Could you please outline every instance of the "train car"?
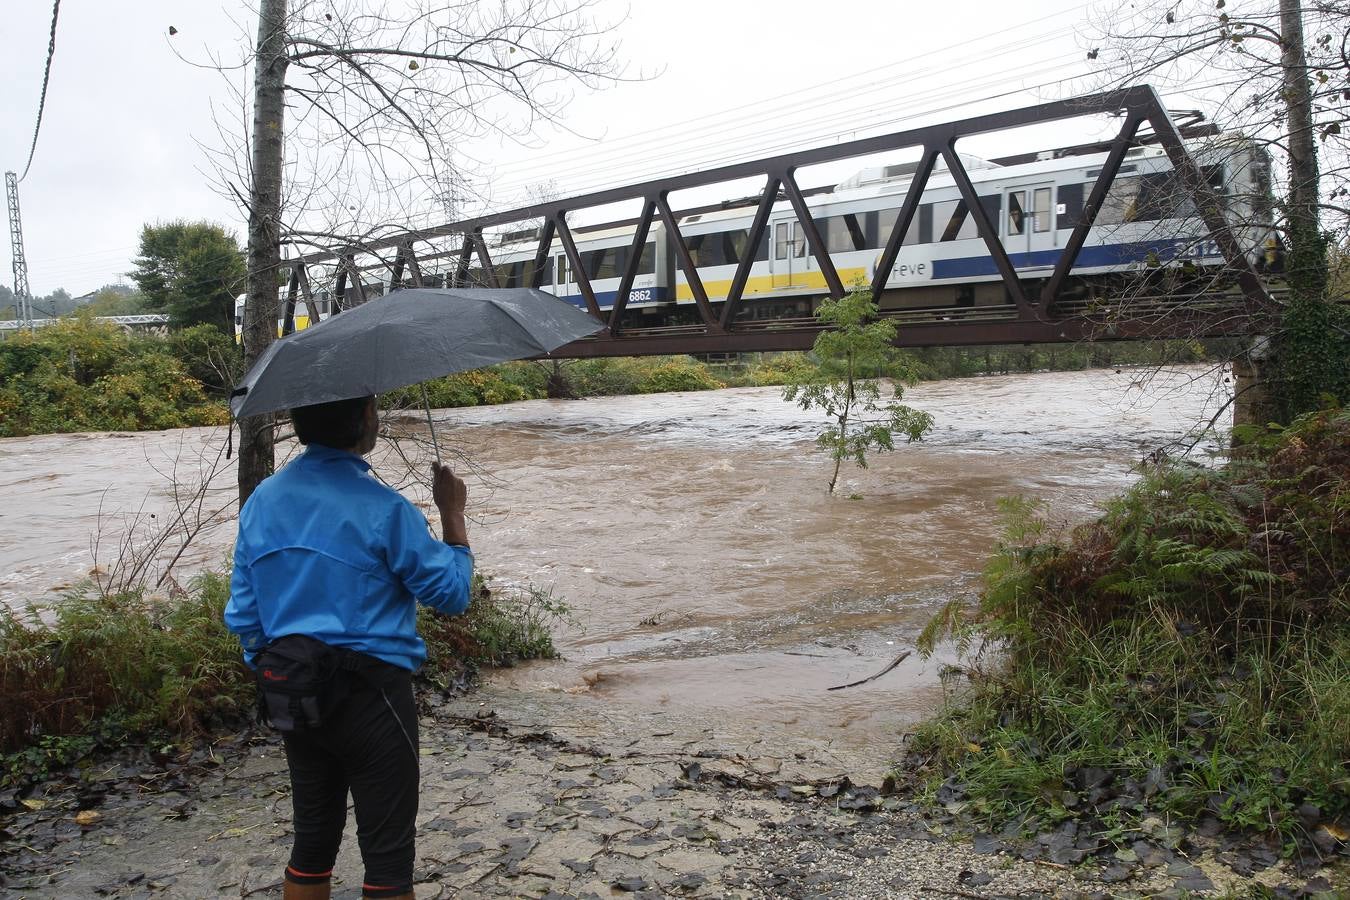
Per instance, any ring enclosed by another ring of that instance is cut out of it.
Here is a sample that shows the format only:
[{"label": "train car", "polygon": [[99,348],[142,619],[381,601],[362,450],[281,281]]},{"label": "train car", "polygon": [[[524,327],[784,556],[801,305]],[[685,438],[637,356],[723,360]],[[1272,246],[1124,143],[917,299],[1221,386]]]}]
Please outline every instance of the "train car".
[{"label": "train car", "polygon": [[[332,305],[328,291],[320,291],[313,300],[313,311],[317,313],[317,319],[311,316],[309,306],[301,300],[297,302],[292,324],[292,331],[301,331],[327,318],[330,314]],[[242,329],[246,295],[240,295],[236,298],[234,313],[234,334],[237,343],[242,341]],[[284,316],[277,319],[277,332],[278,338],[286,333],[286,323]],[[284,290],[279,298],[282,302],[284,309],[285,293]]]},{"label": "train car", "polygon": [[[627,224],[595,229],[578,229],[574,236],[581,265],[588,279],[600,310],[612,309],[632,250],[633,226]],[[670,249],[660,228],[657,224],[651,230],[640,257],[637,272],[628,294],[626,308],[638,312],[656,310],[670,301]],[[490,251],[496,276],[496,285],[502,287],[530,286],[535,262],[537,233],[514,232],[505,236],[505,241]],[[554,240],[540,287],[583,309],[586,305],[577,276],[560,241]],[[480,267],[469,267],[467,274],[468,284],[487,286],[492,284]]]},{"label": "train car", "polygon": [[[1147,268],[1166,270],[1187,262],[1202,269],[1220,266],[1224,260],[1190,201],[1182,199],[1168,159],[1161,148],[1142,146],[1129,150],[1075,265],[1068,294],[1118,289],[1121,275]],[[1031,283],[1051,275],[1107,154],[1057,156],[1006,165],[963,157],[981,205],[1020,277]],[[943,168],[933,172],[879,302],[882,309],[982,306],[1008,303],[1002,278],[953,179]],[[871,282],[883,248],[899,215],[915,166],[908,164],[867,169],[806,202],[841,281],[846,285]],[[774,206],[766,234],[755,249],[742,319],[803,314],[807,305],[792,298],[815,298],[827,293],[826,283],[791,205],[784,200]],[[1198,149],[1197,158],[1212,187],[1220,194],[1239,241],[1255,265],[1266,266],[1272,235],[1270,212],[1259,200],[1268,194],[1268,161],[1256,145],[1238,143]],[[710,301],[723,300],[747,242],[753,209],[682,219],[680,230],[713,252],[693,255]],[[677,303],[693,303],[693,295],[682,269],[673,275]]]},{"label": "train car", "polygon": [[[1145,144],[1129,149],[1060,296],[1067,300],[1111,296],[1140,274],[1173,279],[1163,290],[1184,290],[1183,278],[1197,285],[1225,262],[1202,220],[1179,188],[1164,150]],[[748,237],[757,202],[750,198],[684,213],[678,224],[708,299],[716,307],[724,302],[740,263],[748,257],[751,265],[737,321],[809,317],[829,289],[790,202],[775,203],[762,238],[752,248]],[[1102,147],[1086,146],[988,161],[965,155],[960,157],[986,215],[1030,296],[1053,271],[1107,158]],[[882,310],[936,310],[1007,305],[1010,301],[1003,280],[951,175],[940,162],[932,173],[878,303]],[[903,205],[916,163],[869,167],[836,185],[808,193],[806,204],[843,285],[869,284]],[[1270,198],[1269,159],[1258,144],[1238,138],[1218,139],[1191,148],[1205,176],[1221,198],[1238,242],[1259,270],[1279,265]],[[700,321],[691,287],[666,228],[653,221],[626,304],[623,327],[680,325]],[[636,222],[573,228],[574,241],[600,310],[612,310],[630,252]],[[531,285],[539,231],[530,229],[489,236],[494,279],[474,265],[467,272],[467,284],[513,287]],[[586,309],[579,281],[558,239],[552,241],[540,287]],[[423,259],[423,281],[429,286],[445,285],[459,255],[442,252]],[[365,286],[368,299],[391,288],[386,281]],[[304,328],[309,322],[298,307],[294,326]]]}]

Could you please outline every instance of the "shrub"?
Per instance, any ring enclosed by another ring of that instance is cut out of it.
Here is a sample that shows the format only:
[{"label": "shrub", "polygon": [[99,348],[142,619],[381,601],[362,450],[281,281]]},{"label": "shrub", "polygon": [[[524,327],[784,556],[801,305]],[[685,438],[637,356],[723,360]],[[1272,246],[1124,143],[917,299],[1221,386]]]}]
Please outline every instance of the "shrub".
[{"label": "shrub", "polygon": [[642,394],[680,391],[714,390],[725,387],[723,383],[712,376],[705,365],[691,360],[676,360],[661,363],[643,374],[636,386],[637,392]]},{"label": "shrub", "polygon": [[577,396],[607,396],[685,390],[704,390],[720,388],[726,386],[711,374],[706,365],[684,356],[670,357],[608,358],[581,360],[568,364],[564,370],[567,381]]},{"label": "shrub", "polygon": [[952,603],[929,624],[921,643],[929,652],[940,636],[953,634],[977,676],[956,703],[916,735],[911,750],[931,788],[947,776],[988,820],[1051,820],[1082,812],[1102,818],[1105,830],[1135,824],[1151,809],[1187,816],[1211,815],[1230,827],[1278,831],[1293,845],[1322,823],[1350,814],[1350,771],[1346,767],[1350,718],[1350,492],[1350,413],[1330,412],[1304,418],[1216,471],[1175,462],[1155,468],[1098,520],[1060,536],[1049,532],[1032,504],[1008,501],[1009,535],[986,570],[986,587],[974,611]]},{"label": "shrub", "polygon": [[[238,639],[225,628],[222,617],[229,590],[228,575],[210,572],[193,580],[186,594],[170,598],[140,590],[105,596],[87,587],[66,595],[41,618],[34,609],[22,616],[8,610],[0,612],[0,753],[0,785],[40,777],[50,768],[66,765],[95,749],[154,734],[181,741],[211,730],[241,727],[253,720],[254,679],[243,662]],[[550,628],[568,612],[566,606],[538,589],[491,592],[481,577],[475,576],[472,603],[464,616],[446,617],[419,607],[418,627],[428,646],[429,657],[422,675],[443,687],[460,681],[479,666],[509,665],[518,660],[555,657]]]},{"label": "shrub", "polygon": [[223,423],[229,420],[224,404],[209,400],[201,383],[188,372],[163,338],[130,336],[114,326],[94,323],[87,317],[66,319],[32,333],[19,333],[0,343],[0,437],[53,432],[160,429]]}]

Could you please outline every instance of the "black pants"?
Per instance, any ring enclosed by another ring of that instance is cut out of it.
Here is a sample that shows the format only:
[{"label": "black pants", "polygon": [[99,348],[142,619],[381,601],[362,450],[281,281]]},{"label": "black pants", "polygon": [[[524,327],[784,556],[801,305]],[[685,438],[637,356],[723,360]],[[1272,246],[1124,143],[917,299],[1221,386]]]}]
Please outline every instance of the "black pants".
[{"label": "black pants", "polygon": [[368,897],[390,897],[412,892],[415,826],[419,788],[418,726],[411,683],[411,673],[388,665],[375,677],[343,671],[337,677],[347,679],[350,693],[334,716],[319,730],[286,735],[284,739],[292,786],[295,840],[286,878],[303,884],[330,878],[345,828],[348,790],[353,798],[359,845],[365,870],[363,894]]}]

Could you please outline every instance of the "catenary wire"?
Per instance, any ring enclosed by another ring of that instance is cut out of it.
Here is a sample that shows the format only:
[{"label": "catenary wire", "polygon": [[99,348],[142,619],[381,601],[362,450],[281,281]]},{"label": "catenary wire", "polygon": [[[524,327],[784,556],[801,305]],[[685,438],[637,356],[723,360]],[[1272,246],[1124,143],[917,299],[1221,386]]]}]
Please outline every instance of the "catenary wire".
[{"label": "catenary wire", "polygon": [[54,0],[47,57],[45,66],[36,121],[33,137],[24,171],[19,179],[20,183],[26,178],[32,163],[42,122],[49,80],[56,44],[56,32],[59,13],[60,0]]}]

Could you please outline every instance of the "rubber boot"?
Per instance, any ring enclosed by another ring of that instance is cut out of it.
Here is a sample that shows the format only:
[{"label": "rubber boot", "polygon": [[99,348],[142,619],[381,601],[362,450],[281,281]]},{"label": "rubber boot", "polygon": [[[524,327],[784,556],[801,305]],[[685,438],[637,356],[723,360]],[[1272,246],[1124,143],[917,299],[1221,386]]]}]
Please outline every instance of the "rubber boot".
[{"label": "rubber boot", "polygon": [[289,880],[284,880],[283,900],[330,900],[331,892],[331,881],[326,881],[310,884],[298,884]]}]

